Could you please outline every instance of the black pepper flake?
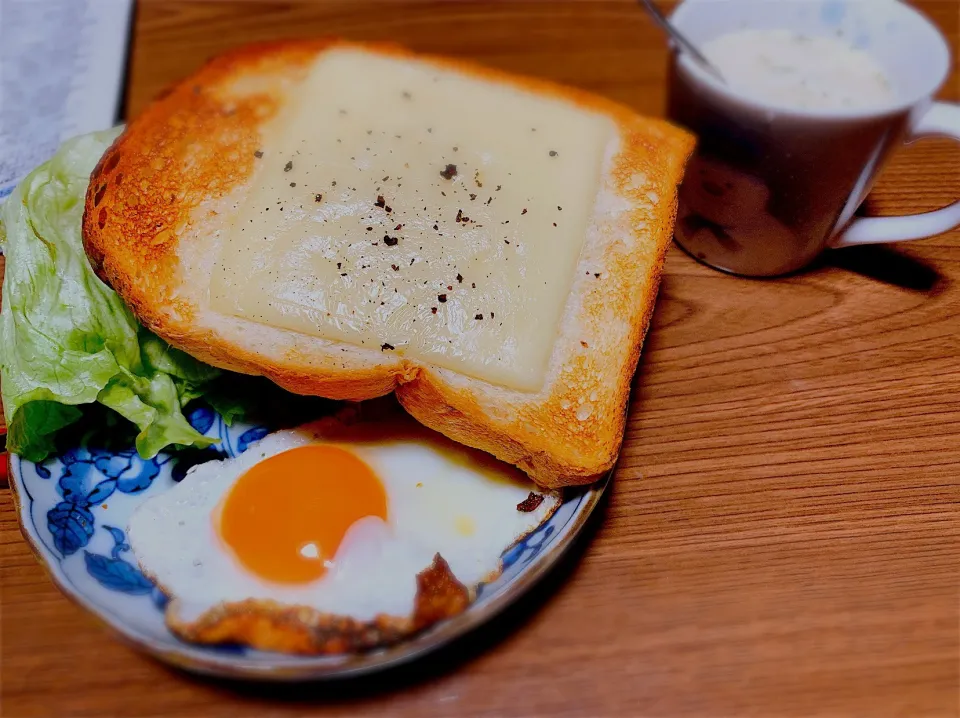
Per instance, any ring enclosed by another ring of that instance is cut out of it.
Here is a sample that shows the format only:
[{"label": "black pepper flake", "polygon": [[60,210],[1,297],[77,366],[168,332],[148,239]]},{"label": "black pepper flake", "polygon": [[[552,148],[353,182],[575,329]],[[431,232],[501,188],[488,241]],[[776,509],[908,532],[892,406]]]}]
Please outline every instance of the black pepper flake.
[{"label": "black pepper flake", "polygon": [[264,153],[260,150],[256,150],[254,153],[255,158],[259,159],[263,157]]},{"label": "black pepper flake", "polygon": [[582,347],[587,348],[588,348],[588,346],[587,342],[581,340],[580,343]]},{"label": "black pepper flake", "polygon": [[495,318],[495,314],[492,310],[490,313],[490,315],[491,319]]},{"label": "black pepper flake", "polygon": [[394,263],[391,267],[393,271],[399,271],[399,266],[395,264]]},{"label": "black pepper flake", "polygon": [[497,185],[495,192],[496,191],[500,191],[502,187],[502,185]]},{"label": "black pepper flake", "polygon": [[438,230],[438,224],[434,224],[433,227],[434,230]]},{"label": "black pepper flake", "polygon": [[601,275],[600,273],[596,273],[594,274],[595,278],[599,278]]},{"label": "black pepper flake", "polygon": [[444,170],[441,170],[439,174],[443,179],[448,180],[452,180],[457,174],[457,166],[454,164],[447,164]]},{"label": "black pepper flake", "polygon": [[436,307],[431,307],[431,310],[432,314],[437,314],[438,310],[438,308]]},{"label": "black pepper flake", "polygon": [[296,183],[295,182],[291,182],[289,186],[292,187],[296,187]]},{"label": "black pepper flake", "polygon": [[403,226],[402,224],[399,224],[394,227],[395,231],[397,231],[401,230]]},{"label": "black pepper flake", "polygon": [[335,180],[331,182],[331,186],[335,187],[337,186],[337,182]]},{"label": "black pepper flake", "polygon": [[483,185],[479,178],[480,176],[479,171],[477,171],[476,170],[474,179],[476,184],[478,188],[482,188]]},{"label": "black pepper flake", "polygon": [[399,241],[397,237],[391,237],[385,234],[383,242],[388,246],[393,246],[397,245]]},{"label": "black pepper flake", "polygon": [[389,175],[386,176],[382,178],[382,182],[387,182],[389,179]]},{"label": "black pepper flake", "polygon": [[469,196],[471,200],[472,201],[474,201],[476,199],[477,195],[474,193],[470,193]]},{"label": "black pepper flake", "polygon": [[521,214],[522,215],[528,214],[527,213],[527,208],[523,208]]},{"label": "black pepper flake", "polygon": [[367,228],[366,226],[366,231],[372,231],[373,229],[373,227],[372,226],[368,226]]},{"label": "black pepper flake", "polygon": [[479,313],[475,315],[475,320],[482,320],[483,318],[483,314],[481,313]]},{"label": "black pepper flake", "polygon": [[448,291],[452,291],[453,289],[452,285],[447,285],[447,287]]},{"label": "black pepper flake", "polygon": [[447,300],[447,295],[445,294],[440,294],[436,297],[440,303],[445,303]]},{"label": "black pepper flake", "polygon": [[544,499],[544,496],[531,491],[527,498],[517,504],[517,511],[527,513],[535,511],[542,503]]},{"label": "black pepper flake", "polygon": [[382,208],[386,207],[385,206],[385,200],[383,196],[384,195],[378,195],[375,204],[375,206]]},{"label": "black pepper flake", "polygon": [[458,283],[462,283],[463,279],[462,275],[458,273],[456,276],[456,279]]},{"label": "black pepper flake", "polygon": [[551,157],[555,157],[558,156],[558,152],[554,150],[550,150],[549,152],[549,156]]},{"label": "black pepper flake", "polygon": [[346,277],[347,275],[347,273],[341,273],[340,276],[342,277]]},{"label": "black pepper flake", "polygon": [[407,91],[404,91],[401,93],[403,98],[408,100],[412,99],[412,97],[411,93]]},{"label": "black pepper flake", "polygon": [[458,209],[458,211],[457,215],[455,219],[456,222],[459,223],[463,221],[463,216],[462,209]]},{"label": "black pepper flake", "polygon": [[492,202],[492,195],[491,198],[490,196],[485,204],[488,205]]},{"label": "black pepper flake", "polygon": [[315,202],[319,203],[320,202],[322,201],[322,194],[318,193],[316,194],[315,195]]},{"label": "black pepper flake", "polygon": [[410,266],[412,266],[414,264],[415,260],[415,258],[411,258],[410,262]]},{"label": "black pepper flake", "polygon": [[476,288],[476,284],[475,283],[471,283],[471,288],[475,289]]},{"label": "black pepper flake", "polygon": [[293,167],[293,163],[292,161],[288,161],[284,167],[284,171],[287,172],[291,171]]},{"label": "black pepper flake", "polygon": [[557,205],[559,206],[557,206],[558,211],[562,211],[562,206]]},{"label": "black pepper flake", "polygon": [[396,348],[392,345],[388,343],[383,343],[381,346],[381,351],[391,350],[391,351],[395,349]]},{"label": "black pepper flake", "polygon": [[454,152],[457,152],[459,148],[457,147],[459,146],[455,146],[452,148]]},{"label": "black pepper flake", "polygon": [[557,227],[557,223],[555,222],[551,223],[553,224],[553,227]]}]

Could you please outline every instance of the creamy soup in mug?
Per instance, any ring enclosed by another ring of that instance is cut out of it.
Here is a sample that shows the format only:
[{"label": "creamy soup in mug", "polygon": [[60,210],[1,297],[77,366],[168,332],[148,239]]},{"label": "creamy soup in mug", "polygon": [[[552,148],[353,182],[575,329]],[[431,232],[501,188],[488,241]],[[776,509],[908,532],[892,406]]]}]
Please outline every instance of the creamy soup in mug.
[{"label": "creamy soup in mug", "polygon": [[724,78],[734,89],[764,102],[797,109],[841,110],[876,107],[893,103],[896,99],[896,93],[884,71],[869,53],[855,48],[838,38],[807,36],[787,30],[746,29],[720,36],[704,44],[701,49],[704,55],[717,66]]}]

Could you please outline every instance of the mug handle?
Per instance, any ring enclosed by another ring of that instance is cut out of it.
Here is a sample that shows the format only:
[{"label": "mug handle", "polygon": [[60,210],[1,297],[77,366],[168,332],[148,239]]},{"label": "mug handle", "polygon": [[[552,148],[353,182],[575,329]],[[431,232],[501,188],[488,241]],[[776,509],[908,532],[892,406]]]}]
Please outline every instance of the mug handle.
[{"label": "mug handle", "polygon": [[[837,248],[858,245],[904,241],[927,238],[949,231],[960,226],[960,200],[940,210],[910,216],[865,218],[856,219],[830,243],[830,247]],[[935,102],[914,128],[909,141],[932,136],[945,136],[960,141],[960,105],[951,103]]]}]

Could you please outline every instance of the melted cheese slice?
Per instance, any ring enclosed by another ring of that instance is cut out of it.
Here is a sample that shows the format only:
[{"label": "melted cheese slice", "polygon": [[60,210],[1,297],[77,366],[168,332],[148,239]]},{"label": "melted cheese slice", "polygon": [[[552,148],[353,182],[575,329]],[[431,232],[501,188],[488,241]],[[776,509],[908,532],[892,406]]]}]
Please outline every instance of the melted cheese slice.
[{"label": "melted cheese slice", "polygon": [[343,48],[322,55],[281,116],[266,129],[250,191],[226,231],[211,287],[211,305],[217,311],[282,328],[406,356],[513,389],[536,391],[542,386],[597,195],[604,153],[616,133],[609,119],[568,104],[466,76],[419,61],[394,59]]}]

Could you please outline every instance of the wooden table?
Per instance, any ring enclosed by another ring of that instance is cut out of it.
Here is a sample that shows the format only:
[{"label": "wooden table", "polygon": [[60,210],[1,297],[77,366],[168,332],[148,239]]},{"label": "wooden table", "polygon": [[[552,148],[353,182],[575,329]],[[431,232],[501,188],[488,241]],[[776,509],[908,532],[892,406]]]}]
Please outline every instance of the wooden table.
[{"label": "wooden table", "polygon": [[[616,482],[589,541],[529,600],[455,648],[401,672],[349,683],[308,686],[239,686],[184,676],[130,650],[58,593],[21,540],[7,490],[0,492],[0,565],[2,569],[2,713],[6,716],[262,716],[330,714],[401,716],[826,716],[948,716],[958,712],[960,495],[960,232],[909,245],[840,251],[809,272],[774,282],[721,276],[672,248],[655,321],[637,374],[629,428]],[[401,42],[420,50],[456,55],[589,88],[653,114],[663,111],[666,52],[663,39],[633,2],[444,2],[272,1],[194,2],[142,0],[136,18],[128,106],[136,115],[156,92],[218,51],[249,40],[322,34]],[[869,203],[872,212],[886,214],[932,209],[960,196],[960,150],[935,140],[915,146],[896,159]],[[958,48],[960,8],[954,0],[919,2]],[[958,99],[957,73],[942,94]]]}]

